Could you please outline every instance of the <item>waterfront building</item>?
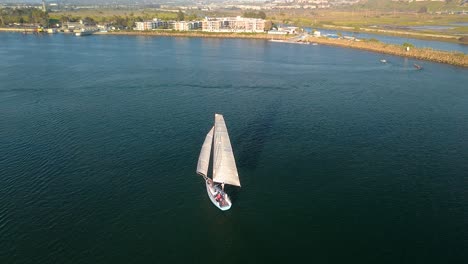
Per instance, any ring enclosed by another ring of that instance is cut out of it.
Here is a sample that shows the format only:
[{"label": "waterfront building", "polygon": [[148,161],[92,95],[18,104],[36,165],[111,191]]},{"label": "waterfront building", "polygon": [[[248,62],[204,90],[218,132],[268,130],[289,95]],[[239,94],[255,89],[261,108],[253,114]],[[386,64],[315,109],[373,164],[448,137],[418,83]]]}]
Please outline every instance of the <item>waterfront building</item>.
[{"label": "waterfront building", "polygon": [[176,21],[170,20],[171,21],[167,21],[167,26],[164,28],[170,29],[174,29],[175,27],[175,25]]},{"label": "waterfront building", "polygon": [[180,21],[178,22],[174,22],[174,27],[172,28],[179,31],[183,31],[194,30],[199,29],[201,26],[201,22],[195,21],[189,21],[191,22],[184,21]]},{"label": "waterfront building", "polygon": [[154,25],[153,21],[144,21],[142,22],[138,22],[134,23],[136,24],[136,30],[142,31],[146,30],[150,30],[154,29]]},{"label": "waterfront building", "polygon": [[248,32],[257,33],[264,32],[265,30],[266,21],[264,19],[248,18],[238,16],[236,17],[209,18],[207,16],[202,22],[202,31],[213,32]]},{"label": "waterfront building", "polygon": [[156,18],[154,20],[153,18],[154,24],[154,29],[165,29],[169,28],[169,23],[168,21],[164,21]]},{"label": "waterfront building", "polygon": [[204,22],[203,20],[202,23],[202,31],[219,32],[222,27],[222,21],[215,19],[205,18]]},{"label": "waterfront building", "polygon": [[293,34],[297,34],[299,29],[298,27],[278,27],[280,28],[274,30],[270,30],[269,29],[268,34],[275,35],[284,35]]},{"label": "waterfront building", "polygon": [[268,33],[270,35],[286,35],[289,33],[285,31],[282,31],[275,29],[273,30],[269,30]]},{"label": "waterfront building", "polygon": [[83,24],[79,22],[67,22],[65,23],[64,23],[62,27],[65,29],[72,31],[76,29],[80,30],[83,26]]},{"label": "waterfront building", "polygon": [[172,21],[164,21],[157,18],[152,19],[154,20],[139,22],[135,22],[136,28],[135,26],[135,30],[143,31],[146,30],[151,30],[161,28],[170,28],[169,25],[170,22],[174,22]]}]

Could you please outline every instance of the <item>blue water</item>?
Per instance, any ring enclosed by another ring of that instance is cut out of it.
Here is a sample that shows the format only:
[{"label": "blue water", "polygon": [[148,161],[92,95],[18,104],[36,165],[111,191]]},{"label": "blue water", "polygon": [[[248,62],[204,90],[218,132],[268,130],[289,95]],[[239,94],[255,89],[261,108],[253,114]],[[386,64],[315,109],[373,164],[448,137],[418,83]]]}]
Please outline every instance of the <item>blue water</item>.
[{"label": "blue water", "polygon": [[468,26],[468,22],[459,22],[455,23],[453,23],[450,25],[457,26]]},{"label": "blue water", "polygon": [[[438,41],[432,40],[423,40],[412,38],[393,36],[375,34],[367,33],[359,33],[337,30],[317,29],[323,34],[336,34],[340,32],[345,36],[353,36],[359,39],[376,39],[382,42],[390,44],[402,45],[404,43],[410,43],[419,48],[431,48],[436,50],[451,51],[455,51],[459,52],[468,53],[468,45],[455,43]],[[309,31],[312,29],[306,29]]]},{"label": "blue water", "polygon": [[[381,54],[326,46],[295,45],[256,40],[100,36],[76,37],[69,35],[36,36],[4,33],[0,38],[0,263],[181,263],[214,262],[231,263],[252,262],[381,263],[462,263],[467,259],[466,244],[467,234],[468,108],[467,69],[385,55],[388,63],[380,64]],[[234,202],[231,210],[223,213],[210,203],[201,177],[194,174],[198,155],[206,133],[212,125],[215,111],[225,115],[243,188],[227,188]],[[412,66],[415,61],[425,68],[418,71]]]}]

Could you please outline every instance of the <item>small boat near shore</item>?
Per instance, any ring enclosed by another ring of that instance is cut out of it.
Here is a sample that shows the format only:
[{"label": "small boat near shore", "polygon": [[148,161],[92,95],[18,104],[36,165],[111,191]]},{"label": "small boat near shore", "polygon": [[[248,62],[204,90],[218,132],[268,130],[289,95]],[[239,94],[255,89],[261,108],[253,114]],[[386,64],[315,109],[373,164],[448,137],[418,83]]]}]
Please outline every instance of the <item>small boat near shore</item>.
[{"label": "small boat near shore", "polygon": [[274,42],[285,42],[285,40],[269,39],[271,40],[269,40],[267,41]]},{"label": "small boat near shore", "polygon": [[[201,175],[204,178],[206,187],[207,193],[212,203],[221,210],[225,211],[231,208],[232,204],[229,196],[224,190],[224,185],[226,184],[240,187],[240,182],[236,165],[226,125],[223,115],[219,114],[215,114],[215,123],[206,136],[202,146],[197,166],[197,174]],[[210,162],[211,151],[213,152],[212,179],[208,177],[208,169]]]},{"label": "small boat near shore", "polygon": [[[284,40],[280,40],[272,39],[268,41],[273,42],[286,43],[293,44],[308,45],[312,44],[310,42],[300,41],[296,41]],[[315,45],[317,45],[316,43]]]},{"label": "small boat near shore", "polygon": [[423,67],[415,63],[413,65],[417,70],[421,70],[422,68]]},{"label": "small boat near shore", "polygon": [[80,31],[75,33],[75,36],[83,36],[92,35],[95,31],[96,33],[96,30],[88,29],[81,29]]}]

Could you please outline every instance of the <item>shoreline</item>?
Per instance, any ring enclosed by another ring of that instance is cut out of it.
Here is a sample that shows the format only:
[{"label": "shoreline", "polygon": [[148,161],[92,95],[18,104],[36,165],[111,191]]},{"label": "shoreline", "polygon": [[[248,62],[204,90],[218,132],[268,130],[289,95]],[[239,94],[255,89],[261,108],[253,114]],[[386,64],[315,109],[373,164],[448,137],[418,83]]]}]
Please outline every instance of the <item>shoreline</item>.
[{"label": "shoreline", "polygon": [[[360,41],[355,41],[344,39],[335,39],[320,37],[309,37],[308,41],[324,45],[358,49],[384,54],[410,58],[441,63],[468,68],[468,55],[461,52],[454,52],[435,50],[428,48],[412,48],[407,52],[403,46],[378,42]],[[286,40],[291,37],[288,35],[269,35],[265,33],[228,33],[194,32],[155,31],[123,31],[119,32],[96,32],[92,35],[101,35],[139,36],[158,37],[179,37],[202,38],[246,39],[269,40]],[[24,29],[4,28],[0,28],[0,31],[13,32],[23,32],[28,31]]]},{"label": "shoreline", "polygon": [[147,36],[156,37],[160,36],[167,37],[181,37],[204,38],[209,38],[244,39],[252,39],[267,40],[272,39],[283,40],[287,40],[290,36],[282,35],[276,35],[272,36],[265,33],[238,33],[206,32],[193,32],[187,31],[183,32],[171,31],[112,31],[108,32],[97,32],[93,34],[98,35],[113,35],[136,36]]},{"label": "shoreline", "polygon": [[0,32],[21,32],[19,33],[24,32],[37,32],[37,29],[33,28],[8,28],[0,27]]},{"label": "shoreline", "polygon": [[319,37],[309,37],[309,41],[320,44],[334,46],[364,50],[379,53],[415,59],[447,64],[468,68],[468,55],[461,52],[435,50],[428,48],[411,48],[407,52],[404,47],[400,45],[390,44],[379,42],[359,41],[355,41],[343,39],[334,39]]}]

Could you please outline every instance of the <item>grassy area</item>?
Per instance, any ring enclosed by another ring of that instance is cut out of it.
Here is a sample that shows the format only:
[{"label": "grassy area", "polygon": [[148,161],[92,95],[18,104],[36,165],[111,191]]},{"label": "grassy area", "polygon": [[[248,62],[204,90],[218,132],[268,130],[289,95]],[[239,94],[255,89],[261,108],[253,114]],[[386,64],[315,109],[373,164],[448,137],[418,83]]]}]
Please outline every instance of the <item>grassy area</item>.
[{"label": "grassy area", "polygon": [[425,7],[428,12],[445,11],[443,10],[460,11],[466,9],[466,7],[460,6],[460,0],[456,0],[440,2],[436,2],[428,1],[419,2],[414,1],[410,3],[406,2],[395,2],[387,0],[367,0],[355,5],[342,8],[350,11],[350,9],[357,10],[372,10],[381,11],[394,10],[398,12],[416,12],[420,10]]},{"label": "grassy area", "polygon": [[[434,35],[446,35],[458,38],[462,35],[468,33],[468,26],[458,26],[453,24],[460,23],[468,23],[468,15],[435,14],[411,12],[394,12],[370,10],[357,9],[339,10],[316,10],[312,11],[302,10],[296,10],[288,13],[279,11],[269,13],[268,17],[272,19],[274,23],[281,24],[291,24],[299,26],[317,28],[323,28],[331,26],[344,30],[359,32],[365,31],[369,32],[374,29],[379,34],[402,35],[401,32],[415,33],[404,35],[417,38],[430,39],[439,39],[445,41],[456,41],[456,38],[442,37],[437,37]],[[420,31],[409,29],[412,26],[449,26],[454,28],[441,31],[437,30],[428,29],[424,31]],[[385,32],[378,32],[377,29],[385,29]],[[418,33],[426,33],[426,37]],[[392,30],[395,32],[386,32]]]},{"label": "grassy area", "polygon": [[328,24],[342,26],[356,27],[379,25],[415,26],[426,25],[447,25],[455,23],[468,23],[468,15],[452,15],[446,14],[440,15],[423,13],[425,14],[410,12],[391,12],[343,10],[339,11],[333,10],[319,10],[315,11],[296,11],[291,13],[279,12],[273,12],[267,15],[277,22],[281,22],[288,21],[300,25],[313,25]]}]

